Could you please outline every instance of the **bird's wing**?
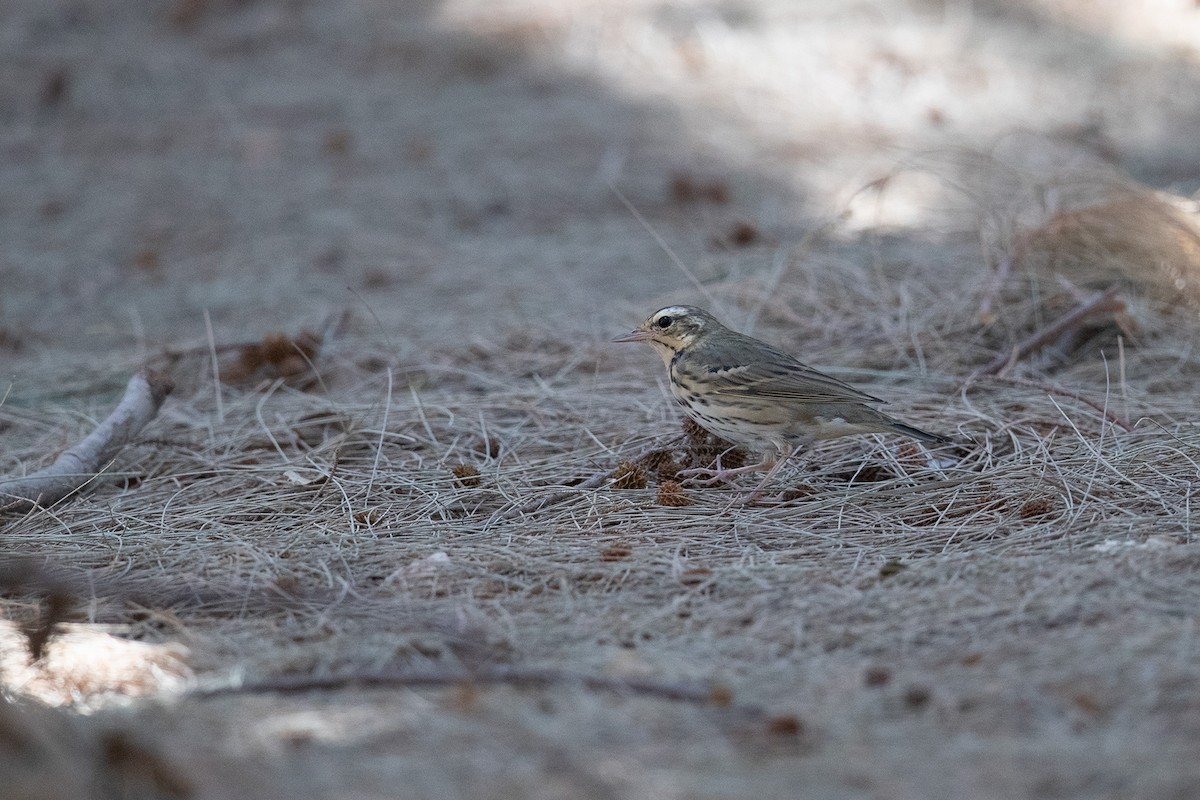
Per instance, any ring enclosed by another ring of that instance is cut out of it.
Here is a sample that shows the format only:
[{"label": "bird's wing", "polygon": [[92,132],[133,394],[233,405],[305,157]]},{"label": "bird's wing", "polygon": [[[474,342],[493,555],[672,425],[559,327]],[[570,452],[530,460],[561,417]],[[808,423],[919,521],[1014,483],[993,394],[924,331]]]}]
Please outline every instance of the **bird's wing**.
[{"label": "bird's wing", "polygon": [[723,395],[768,397],[803,403],[846,402],[880,403],[884,401],[799,362],[775,350],[772,358],[754,359],[720,359],[731,363],[710,362],[706,366],[706,381],[715,392]]}]

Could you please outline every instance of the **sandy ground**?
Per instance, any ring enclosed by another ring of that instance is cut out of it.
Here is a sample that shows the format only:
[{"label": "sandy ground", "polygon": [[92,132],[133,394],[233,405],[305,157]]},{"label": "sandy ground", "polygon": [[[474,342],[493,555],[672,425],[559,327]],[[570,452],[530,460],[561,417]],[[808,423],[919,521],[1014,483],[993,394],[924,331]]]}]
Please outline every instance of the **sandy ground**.
[{"label": "sandy ground", "polygon": [[[1191,527],[1196,440],[1189,426],[1200,381],[1195,316],[1138,305],[1140,335],[1102,338],[1072,363],[1032,362],[1017,382],[964,389],[966,375],[1021,336],[1024,316],[982,330],[976,315],[1003,226],[1031,207],[1054,207],[1056,178],[1075,173],[1121,175],[1184,196],[1200,191],[1200,10],[1191,2],[807,2],[173,0],[166,2],[8,0],[0,19],[0,475],[38,468],[108,411],[130,372],[146,362],[172,370],[179,388],[108,483],[60,510],[4,519],[6,551],[67,576],[73,607],[48,663],[30,668],[12,626],[0,629],[7,694],[25,701],[0,719],[0,758],[10,797],[917,798],[1190,798],[1200,777],[1200,647],[1194,634],[1200,555]],[[726,511],[728,492],[696,493],[686,508],[656,506],[653,489],[585,491],[542,512],[504,514],[678,435],[655,357],[608,343],[662,304],[693,301],[891,399],[905,420],[984,443],[932,485],[928,464],[883,439],[823,445],[787,506]],[[413,670],[485,671],[491,666],[556,672],[550,686],[465,685],[206,695],[194,692],[247,680]],[[318,385],[214,378],[209,352],[307,328],[326,334]],[[580,674],[716,692],[710,703],[587,687]],[[2,602],[13,623],[37,619],[38,593],[16,586]],[[448,468],[462,461],[481,466],[481,488],[454,482]],[[1103,415],[1110,405],[1134,430],[1122,431]]]}]

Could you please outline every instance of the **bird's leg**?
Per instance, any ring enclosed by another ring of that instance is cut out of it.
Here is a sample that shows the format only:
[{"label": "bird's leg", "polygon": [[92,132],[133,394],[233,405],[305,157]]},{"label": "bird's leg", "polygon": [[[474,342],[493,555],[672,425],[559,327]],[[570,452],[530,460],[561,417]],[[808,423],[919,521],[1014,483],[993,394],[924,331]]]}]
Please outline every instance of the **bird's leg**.
[{"label": "bird's leg", "polygon": [[765,489],[784,465],[797,450],[792,445],[785,442],[780,445],[780,456],[769,468],[766,474],[754,490],[749,493],[742,502],[743,506],[752,503],[759,499]]},{"label": "bird's leg", "polygon": [[775,465],[774,457],[770,454],[761,463],[734,468],[722,468],[719,454],[713,468],[693,468],[681,470],[677,474],[688,486],[699,487],[709,487],[723,483],[728,483],[732,478],[742,474],[772,470]]}]

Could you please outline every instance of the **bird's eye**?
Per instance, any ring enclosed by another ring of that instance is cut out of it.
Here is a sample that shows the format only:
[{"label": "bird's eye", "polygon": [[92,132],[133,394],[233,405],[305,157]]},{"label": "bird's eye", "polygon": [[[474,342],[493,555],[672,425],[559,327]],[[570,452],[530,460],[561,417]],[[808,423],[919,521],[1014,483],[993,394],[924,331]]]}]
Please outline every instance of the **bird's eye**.
[{"label": "bird's eye", "polygon": [[665,329],[671,326],[674,321],[672,317],[668,316],[663,316],[657,319],[655,324],[660,328]]}]

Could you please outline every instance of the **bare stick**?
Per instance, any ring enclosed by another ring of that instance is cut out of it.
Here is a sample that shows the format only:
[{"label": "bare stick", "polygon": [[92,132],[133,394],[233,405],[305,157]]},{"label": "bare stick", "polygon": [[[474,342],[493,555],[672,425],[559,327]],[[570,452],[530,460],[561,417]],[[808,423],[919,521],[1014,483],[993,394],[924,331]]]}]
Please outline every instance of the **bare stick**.
[{"label": "bare stick", "polygon": [[[666,700],[724,707],[731,707],[732,696],[728,689],[721,686],[688,686],[635,678],[620,678],[582,674],[550,669],[528,669],[496,667],[481,672],[442,671],[406,672],[393,671],[352,673],[341,675],[325,675],[279,676],[260,681],[212,688],[194,693],[202,697],[255,693],[287,693],[320,690],[333,690],[354,687],[429,687],[440,688],[462,686],[505,685],[527,688],[542,688],[578,685],[594,691],[607,691],[653,697]],[[736,706],[742,711],[760,715],[761,709],[752,706]]]},{"label": "bare stick", "polygon": [[162,372],[146,369],[133,376],[128,383],[123,397],[113,412],[82,441],[65,451],[48,467],[21,478],[0,479],[0,511],[27,511],[38,506],[46,507],[54,504],[76,491],[95,477],[115,454],[135,437],[147,423],[155,417],[165,397],[174,388],[171,379]]},{"label": "bare stick", "polygon": [[1010,351],[1000,354],[981,369],[977,374],[982,375],[998,375],[1006,371],[1014,364],[1047,346],[1058,339],[1064,334],[1077,329],[1090,317],[1105,314],[1117,314],[1126,310],[1126,304],[1118,295],[1116,287],[1112,287],[1087,299],[1068,312],[1032,334]]}]

